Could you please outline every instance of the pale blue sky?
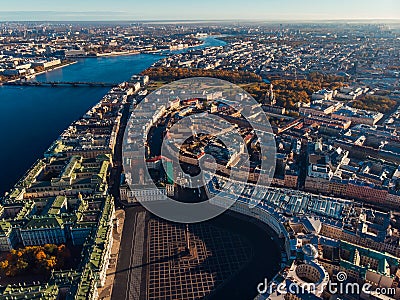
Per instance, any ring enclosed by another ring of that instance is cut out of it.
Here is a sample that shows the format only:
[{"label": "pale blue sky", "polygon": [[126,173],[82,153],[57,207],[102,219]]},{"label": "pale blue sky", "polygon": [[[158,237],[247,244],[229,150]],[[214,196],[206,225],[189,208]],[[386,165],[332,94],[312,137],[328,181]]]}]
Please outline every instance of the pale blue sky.
[{"label": "pale blue sky", "polygon": [[324,20],[347,19],[400,19],[400,0],[231,0],[227,1],[209,0],[200,0],[196,1],[186,0],[73,0],[66,1],[50,0],[1,0],[0,11],[0,20],[161,20],[223,20],[242,19],[265,20]]}]

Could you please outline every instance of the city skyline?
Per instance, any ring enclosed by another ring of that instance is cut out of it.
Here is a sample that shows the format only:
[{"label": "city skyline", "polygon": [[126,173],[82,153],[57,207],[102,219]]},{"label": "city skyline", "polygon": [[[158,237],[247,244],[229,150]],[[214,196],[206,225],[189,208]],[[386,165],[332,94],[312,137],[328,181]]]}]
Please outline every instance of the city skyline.
[{"label": "city skyline", "polygon": [[110,3],[104,0],[79,2],[75,0],[65,3],[54,3],[54,1],[42,0],[44,1],[23,1],[16,3],[4,3],[0,11],[0,21],[91,21],[114,20],[138,21],[149,20],[249,20],[266,21],[291,20],[295,21],[308,20],[400,20],[400,2],[394,0],[370,1],[363,1],[359,0],[351,1],[339,0],[334,2],[314,4],[315,2],[308,0],[303,1],[285,0],[279,2],[254,0],[246,2],[246,7],[242,7],[244,2],[236,0],[230,1],[229,6],[224,3],[207,0],[188,5],[183,0],[175,0],[167,3],[162,1],[156,0],[150,3],[133,1],[128,3],[121,0],[117,0]]},{"label": "city skyline", "polygon": [[[54,18],[91,17],[93,21],[20,21],[0,22],[0,136],[2,140],[0,183],[0,299],[178,300],[217,299],[344,299],[400,299],[400,51],[400,20],[342,20],[347,17],[364,16],[354,1],[345,7],[343,1],[312,8],[285,0],[288,16],[298,9],[298,16],[341,16],[341,21],[294,21],[287,17],[279,21],[209,20],[187,20],[196,16],[182,10],[175,14],[177,1],[162,5],[155,1],[145,14],[146,4],[136,6],[136,13],[144,20],[110,20],[119,16],[114,10],[122,1],[90,7],[91,2],[79,5],[73,0],[68,7],[63,4],[46,5],[47,1],[21,6],[21,9],[58,9],[51,13]],[[234,17],[239,4],[233,0],[230,10],[216,6],[207,16]],[[244,13],[266,12],[267,2],[253,8],[254,0],[242,5]],[[201,19],[207,14],[208,0],[189,8]],[[133,16],[133,6],[123,6],[127,16]],[[372,6],[362,6],[365,12],[379,11]],[[155,20],[143,22],[153,11]],[[11,20],[24,14],[7,14]],[[164,21],[173,17],[186,20]]]}]

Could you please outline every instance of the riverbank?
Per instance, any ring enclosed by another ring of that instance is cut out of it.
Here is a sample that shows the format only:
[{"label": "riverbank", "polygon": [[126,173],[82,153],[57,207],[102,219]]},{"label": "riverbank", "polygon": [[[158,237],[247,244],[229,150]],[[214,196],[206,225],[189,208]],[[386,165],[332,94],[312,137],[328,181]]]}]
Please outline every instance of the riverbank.
[{"label": "riverbank", "polygon": [[[2,141],[2,153],[0,160],[3,172],[0,172],[0,196],[10,189],[33,163],[42,155],[54,140],[74,121],[83,115],[88,109],[94,105],[109,91],[110,87],[83,87],[77,88],[65,86],[55,88],[51,87],[11,86],[2,85],[0,89],[0,137]],[[159,56],[138,54],[138,55],[111,57],[105,57],[94,59],[80,59],[73,63],[61,66],[55,69],[38,74],[34,80],[38,81],[59,82],[121,82],[129,80],[132,74],[138,74],[149,67],[160,58]]]},{"label": "riverbank", "polygon": [[35,77],[42,74],[56,70],[61,69],[68,66],[73,65],[79,62],[75,61],[69,61],[69,62],[53,67],[50,68],[40,72],[34,74],[35,76]]},{"label": "riverbank", "polygon": [[136,51],[122,51],[118,52],[102,53],[97,53],[92,55],[78,56],[68,56],[71,58],[77,59],[96,58],[107,57],[111,57],[124,56],[142,54],[140,53],[142,52],[134,50]]},{"label": "riverbank", "polygon": [[[203,42],[196,45],[188,45],[190,46],[174,49],[166,49],[146,50],[142,50],[122,51],[118,51],[106,53],[97,53],[92,55],[78,56],[70,56],[70,58],[76,58],[74,59],[83,58],[91,58],[110,57],[127,56],[131,55],[146,54],[162,54],[162,55],[166,52],[171,52],[188,50],[194,48],[203,46],[206,43],[203,41]],[[198,40],[204,40],[205,38],[204,39],[200,39]]]},{"label": "riverbank", "polygon": [[[59,65],[52,67],[49,68],[45,70],[31,74],[29,78],[25,78],[27,79],[31,79],[34,78],[39,75],[54,71],[77,63],[79,62],[75,61],[68,61],[70,62],[63,63]],[[0,85],[2,85],[5,83],[10,83],[19,81],[23,79],[23,77],[19,77],[19,78],[8,80],[2,83],[0,81]]]},{"label": "riverbank", "polygon": [[[0,164],[5,171],[0,173],[0,196],[12,187],[24,173],[42,154],[67,126],[82,115],[110,90],[105,87],[84,87],[77,89],[73,87],[42,87],[0,86],[0,136],[3,146],[0,158]],[[140,73],[164,57],[158,54],[139,54],[135,55],[110,56],[91,58],[78,58],[75,62],[36,74],[36,81],[63,82],[121,82],[129,80],[132,75]],[[198,48],[219,46],[225,43],[213,38],[206,38],[203,44]]]}]

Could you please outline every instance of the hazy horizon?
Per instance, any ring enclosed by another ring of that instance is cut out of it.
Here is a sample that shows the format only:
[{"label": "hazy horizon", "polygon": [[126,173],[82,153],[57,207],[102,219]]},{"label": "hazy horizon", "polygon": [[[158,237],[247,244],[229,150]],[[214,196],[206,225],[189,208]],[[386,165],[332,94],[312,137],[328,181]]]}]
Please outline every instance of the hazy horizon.
[{"label": "hazy horizon", "polygon": [[[108,22],[113,23],[122,23],[127,22],[132,23],[136,22],[141,23],[213,23],[345,23],[379,23],[383,22],[387,23],[400,24],[400,18],[396,19],[362,18],[354,18],[350,19],[348,18],[326,19],[241,19],[237,18],[233,19],[154,19],[115,19],[111,18],[93,19],[87,18],[89,19],[74,19],[76,18],[68,19],[69,18],[64,19],[44,18],[25,19],[21,18],[13,19],[1,19],[2,13],[0,12],[0,23],[9,22],[48,22],[52,23],[57,22],[68,22],[77,23],[81,22],[96,23]],[[24,12],[30,14],[33,12]]]},{"label": "hazy horizon", "polygon": [[35,1],[21,0],[21,1],[4,3],[0,9],[0,21],[160,21],[220,21],[233,20],[256,21],[281,21],[285,20],[296,21],[374,20],[385,20],[400,21],[400,1],[394,0],[383,0],[379,1],[365,0],[338,0],[330,2],[318,2],[307,0],[298,1],[294,0],[282,0],[278,2],[270,0],[250,0],[245,2],[237,0],[231,0],[227,5],[225,1],[205,0],[189,3],[182,0],[172,0],[168,2],[157,0],[153,0],[148,2],[116,0],[112,1],[100,0],[90,0],[84,1],[72,0],[68,2],[58,3],[47,0]]}]

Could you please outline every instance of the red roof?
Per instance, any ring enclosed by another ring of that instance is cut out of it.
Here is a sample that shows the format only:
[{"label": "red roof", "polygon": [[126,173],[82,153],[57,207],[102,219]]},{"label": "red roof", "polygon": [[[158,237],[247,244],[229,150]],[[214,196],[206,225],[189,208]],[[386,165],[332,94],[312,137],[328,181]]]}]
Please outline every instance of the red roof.
[{"label": "red roof", "polygon": [[146,162],[154,162],[162,160],[168,161],[172,161],[172,160],[166,157],[159,155],[161,156],[156,156],[152,158],[146,159]]}]

